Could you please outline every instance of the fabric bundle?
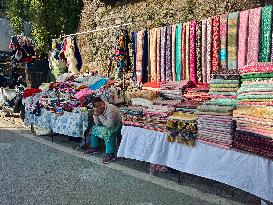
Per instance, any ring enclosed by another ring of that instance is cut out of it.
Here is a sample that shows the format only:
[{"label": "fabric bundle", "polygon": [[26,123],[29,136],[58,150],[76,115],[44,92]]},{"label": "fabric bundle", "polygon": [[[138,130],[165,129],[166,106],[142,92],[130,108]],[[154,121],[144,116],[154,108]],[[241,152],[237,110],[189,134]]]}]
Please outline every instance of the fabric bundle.
[{"label": "fabric bundle", "polygon": [[182,25],[180,24],[178,24],[176,28],[176,39],[175,37],[176,44],[175,54],[175,58],[176,66],[175,64],[176,76],[176,81],[181,81],[182,77],[182,50],[181,52],[182,46]]},{"label": "fabric bundle", "polygon": [[150,56],[149,54],[150,61],[151,73],[151,77],[150,81],[153,82],[157,82],[157,31],[159,30],[155,29],[151,29],[150,32]]},{"label": "fabric bundle", "polygon": [[212,72],[217,72],[219,69],[219,53],[220,45],[219,47],[220,31],[220,16],[217,16],[213,17],[213,28],[212,47]]},{"label": "fabric bundle", "polygon": [[190,67],[189,79],[194,83],[198,82],[197,81],[196,70],[196,54],[195,56],[196,50],[195,44],[196,38],[196,21],[192,21],[191,23],[190,21],[190,53],[189,58],[190,64],[189,68]]},{"label": "fabric bundle", "polygon": [[175,81],[171,81],[161,85],[160,92],[160,97],[164,98],[162,99],[170,100],[168,99],[180,100],[184,99],[183,94],[184,90],[192,84],[190,83],[192,82],[184,80],[186,81],[181,81],[179,82]]},{"label": "fabric bundle", "polygon": [[187,100],[199,102],[201,103],[206,101],[210,99],[210,95],[208,94],[209,90],[209,88],[208,84],[195,84],[197,85],[187,87],[185,90],[183,96],[184,94],[185,100]]}]

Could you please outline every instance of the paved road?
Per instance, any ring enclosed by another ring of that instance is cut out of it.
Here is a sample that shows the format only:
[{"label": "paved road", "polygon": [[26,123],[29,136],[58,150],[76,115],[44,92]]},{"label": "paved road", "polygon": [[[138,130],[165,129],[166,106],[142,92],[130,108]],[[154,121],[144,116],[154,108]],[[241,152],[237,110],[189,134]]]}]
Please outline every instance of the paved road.
[{"label": "paved road", "polygon": [[1,163],[0,170],[0,204],[7,205],[15,204],[34,205],[47,205],[68,204],[83,205],[87,204],[118,205],[126,204],[153,205],[168,204],[195,205],[228,204],[257,204],[248,202],[244,203],[231,199],[204,192],[186,185],[179,185],[175,182],[160,178],[123,166],[121,162],[117,162],[106,165],[101,164],[101,157],[93,156],[86,156],[79,152],[71,148],[59,145],[42,138],[38,138],[28,132],[25,131],[20,127],[12,125],[0,119],[0,159]]}]

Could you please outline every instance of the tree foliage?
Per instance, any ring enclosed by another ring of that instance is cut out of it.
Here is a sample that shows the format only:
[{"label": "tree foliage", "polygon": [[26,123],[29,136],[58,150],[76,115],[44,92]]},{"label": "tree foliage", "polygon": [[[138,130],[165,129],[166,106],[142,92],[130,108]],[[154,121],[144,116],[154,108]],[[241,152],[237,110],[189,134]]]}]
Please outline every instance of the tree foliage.
[{"label": "tree foliage", "polygon": [[51,41],[52,36],[58,36],[63,33],[68,34],[76,32],[77,28],[80,18],[81,11],[83,6],[82,0],[7,0],[6,13],[10,20],[15,33],[21,33],[23,30],[23,21],[27,20],[31,22],[32,38],[34,39],[36,48],[41,51],[47,51],[50,49]]}]

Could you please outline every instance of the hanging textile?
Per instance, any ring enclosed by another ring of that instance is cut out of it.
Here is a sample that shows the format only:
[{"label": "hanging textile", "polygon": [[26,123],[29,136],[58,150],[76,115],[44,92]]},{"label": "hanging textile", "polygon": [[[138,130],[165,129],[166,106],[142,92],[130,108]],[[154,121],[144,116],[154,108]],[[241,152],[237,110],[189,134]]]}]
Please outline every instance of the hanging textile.
[{"label": "hanging textile", "polygon": [[149,51],[148,46],[148,31],[146,30],[144,31],[143,40],[142,57],[142,63],[141,78],[141,82],[144,83],[148,82],[148,49]]},{"label": "hanging textile", "polygon": [[178,25],[172,25],[172,45],[171,43],[172,47],[172,80],[175,81],[176,79],[176,66],[175,62],[176,58],[175,59],[176,55],[176,26]]},{"label": "hanging textile", "polygon": [[78,70],[81,70],[83,64],[81,55],[79,49],[76,39],[74,39],[75,51],[75,57],[77,61],[77,66]]},{"label": "hanging textile", "polygon": [[137,32],[132,32],[132,50],[134,63],[133,78],[134,81],[138,80],[136,78],[137,62]]},{"label": "hanging textile", "polygon": [[172,81],[172,76],[173,78],[172,73],[172,28],[171,26],[167,26],[166,31],[166,81]]},{"label": "hanging textile", "polygon": [[220,55],[220,60],[221,70],[226,70],[227,68],[227,22],[228,14],[222,14],[220,18],[220,40],[221,44]]},{"label": "hanging textile", "polygon": [[186,27],[187,29],[186,23],[183,23],[182,34],[182,80],[185,80],[186,78],[186,29],[187,31]]},{"label": "hanging textile", "polygon": [[201,59],[202,61],[201,56],[202,36],[202,23],[199,21],[197,21],[196,24],[196,40],[195,44],[196,48],[196,69],[197,81],[198,83],[202,83],[202,64]]},{"label": "hanging textile", "polygon": [[249,65],[253,64],[258,62],[258,58],[259,40],[260,25],[261,13],[261,8],[254,8],[256,9],[251,9],[249,13],[249,27],[248,44],[247,63]]},{"label": "hanging textile", "polygon": [[190,62],[190,80],[194,83],[196,84],[197,83],[196,79],[196,63],[195,49],[196,33],[196,21],[192,21],[191,23],[190,21],[190,58],[189,56]]},{"label": "hanging textile", "polygon": [[245,10],[245,11],[240,12],[240,22],[239,27],[238,52],[238,70],[239,70],[246,65],[247,47],[248,28],[249,14],[249,10]]},{"label": "hanging textile", "polygon": [[220,16],[217,16],[213,17],[213,26],[212,33],[213,31],[212,38],[212,72],[216,73],[219,69],[219,48],[220,30]]},{"label": "hanging textile", "polygon": [[176,28],[176,50],[175,48],[176,55],[175,59],[176,63],[176,79],[174,80],[179,81],[181,81],[181,77],[182,67],[181,62],[182,64],[181,58],[182,58],[181,54],[182,55],[181,49],[182,43],[182,25],[180,24],[178,24]]},{"label": "hanging textile", "polygon": [[64,41],[64,45],[63,49],[65,57],[66,57],[67,61],[68,72],[75,74],[79,73],[79,71],[77,67],[78,62],[75,56],[75,44],[73,39],[69,35]]},{"label": "hanging textile", "polygon": [[150,51],[149,59],[151,70],[151,82],[157,82],[157,29],[151,29],[150,32],[150,48],[149,53]]},{"label": "hanging textile", "polygon": [[159,28],[157,28],[157,82],[161,82],[161,52],[160,54],[161,48],[161,32]]},{"label": "hanging textile", "polygon": [[272,6],[267,6],[262,8],[262,12],[260,32],[259,55],[259,62],[270,62],[271,52],[271,43],[272,21]]},{"label": "hanging textile", "polygon": [[185,78],[186,80],[190,80],[190,23],[188,23],[190,22],[186,23],[186,40],[185,38],[186,42],[186,54],[185,58],[186,60],[186,64],[185,68],[186,74]]},{"label": "hanging textile", "polygon": [[161,65],[160,63],[161,71],[161,80],[162,82],[166,81],[166,29],[167,31],[166,27],[159,28],[161,29],[161,52],[160,50],[161,54]]},{"label": "hanging textile", "polygon": [[208,84],[210,81],[211,71],[212,55],[211,57],[212,45],[212,19],[210,18],[208,19],[207,20],[207,50],[206,54],[207,58],[207,67],[206,65],[207,70],[206,73],[207,71],[207,80]]},{"label": "hanging textile", "polygon": [[143,57],[142,59],[143,46],[144,30],[143,31],[139,31],[137,34],[137,40],[136,57],[136,80],[138,83],[141,82],[142,63]]},{"label": "hanging textile", "polygon": [[202,77],[203,83],[207,83],[207,54],[206,56],[207,52],[207,20],[203,20],[202,23],[202,52],[201,56],[202,54],[201,60],[202,58]]},{"label": "hanging textile", "polygon": [[238,22],[239,12],[233,12],[235,13],[230,13],[228,16],[228,69],[231,70],[236,70],[237,68],[237,61],[238,63],[237,54],[237,40],[238,26]]}]

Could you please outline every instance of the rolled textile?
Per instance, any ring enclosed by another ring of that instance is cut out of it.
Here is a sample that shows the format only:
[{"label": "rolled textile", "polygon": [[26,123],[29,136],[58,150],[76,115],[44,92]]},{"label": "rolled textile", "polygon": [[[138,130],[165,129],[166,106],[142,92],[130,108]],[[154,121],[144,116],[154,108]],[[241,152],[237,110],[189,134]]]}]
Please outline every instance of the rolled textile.
[{"label": "rolled textile", "polygon": [[233,12],[235,13],[230,13],[228,16],[228,69],[231,70],[237,69],[237,64],[238,60],[237,57],[237,40],[238,26],[238,22],[239,12]]},{"label": "rolled textile", "polygon": [[210,18],[208,19],[207,20],[207,47],[206,51],[207,50],[206,54],[207,62],[206,70],[207,74],[207,80],[208,84],[210,82],[211,74],[211,64],[212,58],[211,54],[212,50],[212,19]]},{"label": "rolled textile", "polygon": [[160,67],[161,63],[161,51],[160,53],[161,49],[161,33],[160,28],[157,28],[157,82],[161,82],[161,65]]},{"label": "rolled textile", "polygon": [[148,41],[148,31],[146,30],[144,31],[143,40],[142,57],[142,63],[141,78],[141,82],[144,83],[148,82],[148,77],[149,79],[148,72],[148,52],[149,48]]},{"label": "rolled textile", "polygon": [[260,34],[259,39],[259,62],[270,62],[271,52],[271,42],[272,34],[271,36],[272,28],[272,6],[270,5],[271,6],[266,6],[262,8],[261,21]]},{"label": "rolled textile", "polygon": [[217,72],[219,69],[219,49],[220,31],[220,16],[215,16],[214,15],[213,20],[212,33],[213,31],[212,38],[212,72]]},{"label": "rolled textile", "polygon": [[190,80],[194,83],[196,84],[197,83],[196,70],[196,64],[195,59],[196,61],[195,54],[195,41],[196,35],[195,37],[196,33],[196,21],[192,21],[191,23],[190,21],[190,75],[189,73],[190,77]]},{"label": "rolled textile", "polygon": [[161,33],[161,47],[160,45],[161,51],[160,49],[161,57],[161,61],[160,65],[161,71],[161,80],[162,82],[166,81],[166,35],[167,27],[162,27],[161,29],[160,27]]},{"label": "rolled textile", "polygon": [[174,80],[178,81],[181,81],[182,79],[182,53],[184,52],[181,52],[182,46],[182,25],[180,24],[178,24],[176,28],[176,34],[175,41],[176,39],[175,48],[175,61],[176,79]]},{"label": "rolled textile", "polygon": [[143,57],[142,59],[143,51],[143,42],[144,34],[144,30],[137,32],[137,45],[136,62],[136,80],[137,82],[141,82],[141,75],[142,67],[142,63]]},{"label": "rolled textile", "polygon": [[201,57],[202,41],[202,23],[199,21],[197,21],[196,24],[196,40],[195,44],[196,52],[196,71],[197,81],[198,83],[202,83],[203,82],[202,77],[202,61]]},{"label": "rolled textile", "polygon": [[227,68],[227,20],[228,14],[222,14],[220,18],[220,40],[221,44],[220,55],[220,60],[221,70],[226,70]]},{"label": "rolled textile", "polygon": [[150,51],[149,59],[150,57],[151,76],[151,82],[157,82],[157,29],[151,29],[150,32],[150,48],[149,53]]},{"label": "rolled textile", "polygon": [[175,81],[176,79],[176,61],[175,63],[176,57],[176,29],[177,25],[172,25],[172,45],[171,43],[172,47],[172,80]]},{"label": "rolled textile", "polygon": [[166,81],[172,81],[172,76],[173,78],[172,73],[172,28],[171,26],[167,26],[166,31]]},{"label": "rolled textile", "polygon": [[259,7],[260,8],[251,9],[249,13],[249,24],[248,43],[247,64],[250,65],[258,62],[258,58],[259,42],[260,21],[261,17],[261,8]]},{"label": "rolled textile", "polygon": [[187,28],[186,23],[183,23],[182,34],[182,80],[185,80],[186,78],[186,32]]},{"label": "rolled textile", "polygon": [[201,56],[202,64],[202,81],[203,83],[207,83],[207,57],[206,52],[207,54],[207,20],[203,20],[202,23],[202,54],[201,52],[202,58]]},{"label": "rolled textile", "polygon": [[137,79],[136,71],[137,69],[137,32],[133,32],[132,35],[132,39],[133,45],[132,43],[133,48],[134,64],[133,79],[135,82]]},{"label": "rolled textile", "polygon": [[186,62],[185,69],[186,77],[185,75],[185,80],[190,80],[190,23],[188,23],[190,22],[186,23],[186,40],[185,38],[186,42],[186,53],[185,58]]},{"label": "rolled textile", "polygon": [[249,14],[249,10],[245,10],[245,11],[240,12],[240,22],[239,27],[238,52],[238,70],[239,70],[244,66],[246,65],[247,49],[248,30]]}]

